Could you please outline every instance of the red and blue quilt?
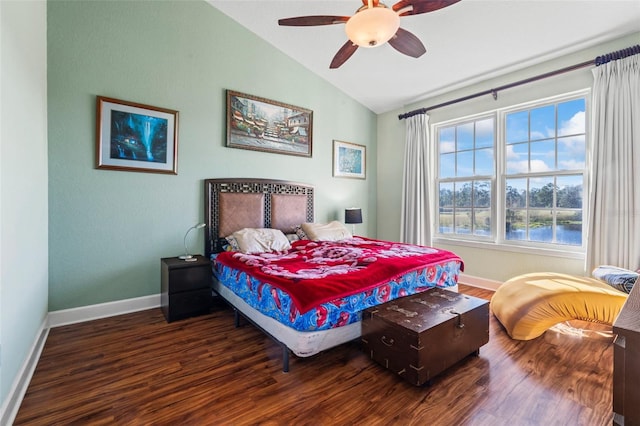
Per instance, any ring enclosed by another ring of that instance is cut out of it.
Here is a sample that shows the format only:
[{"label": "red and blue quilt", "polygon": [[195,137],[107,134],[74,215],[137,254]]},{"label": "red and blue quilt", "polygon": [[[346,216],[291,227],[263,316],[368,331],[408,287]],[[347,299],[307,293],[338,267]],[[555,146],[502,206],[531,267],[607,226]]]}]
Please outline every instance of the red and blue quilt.
[{"label": "red and blue quilt", "polygon": [[435,286],[444,287],[456,286],[459,272],[463,269],[463,261],[452,252],[435,248],[357,237],[335,242],[301,240],[293,242],[289,251],[248,254],[237,252],[225,252],[215,255],[214,272],[220,282],[242,298],[251,306],[269,316],[300,331],[321,330],[341,326],[360,320],[360,312],[364,309],[400,297],[424,291]]}]

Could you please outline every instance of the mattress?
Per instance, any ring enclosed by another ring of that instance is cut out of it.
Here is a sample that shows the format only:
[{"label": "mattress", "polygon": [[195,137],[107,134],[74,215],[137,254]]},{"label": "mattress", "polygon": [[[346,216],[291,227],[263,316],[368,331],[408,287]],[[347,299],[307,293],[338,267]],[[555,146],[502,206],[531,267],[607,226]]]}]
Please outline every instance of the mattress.
[{"label": "mattress", "polygon": [[244,300],[218,281],[214,280],[213,289],[221,296],[263,330],[283,344],[297,356],[302,357],[309,357],[322,351],[356,339],[361,335],[361,322],[352,323],[345,326],[327,330],[304,332],[297,331],[264,314],[248,305]]}]

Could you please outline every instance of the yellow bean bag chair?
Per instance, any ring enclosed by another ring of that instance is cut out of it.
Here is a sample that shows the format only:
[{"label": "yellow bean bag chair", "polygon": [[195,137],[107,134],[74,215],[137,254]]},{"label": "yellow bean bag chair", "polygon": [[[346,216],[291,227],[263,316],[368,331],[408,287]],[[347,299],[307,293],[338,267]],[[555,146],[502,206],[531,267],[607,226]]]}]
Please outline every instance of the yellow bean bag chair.
[{"label": "yellow bean bag chair", "polygon": [[515,277],[503,283],[496,291],[491,300],[490,305],[493,313],[514,340],[531,340],[541,335],[549,328],[558,323],[574,319],[589,321],[612,325],[626,300],[627,294],[613,288],[604,282],[592,278],[556,273],[532,273]]}]

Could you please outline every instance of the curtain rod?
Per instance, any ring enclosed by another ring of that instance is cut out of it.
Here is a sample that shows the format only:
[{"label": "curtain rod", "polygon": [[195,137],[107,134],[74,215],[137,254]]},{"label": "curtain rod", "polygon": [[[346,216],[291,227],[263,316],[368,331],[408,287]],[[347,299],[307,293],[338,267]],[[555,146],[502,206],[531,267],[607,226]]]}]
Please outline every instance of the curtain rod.
[{"label": "curtain rod", "polygon": [[507,89],[526,84],[543,79],[561,74],[593,65],[598,66],[605,64],[611,61],[628,57],[633,55],[640,54],[640,45],[636,45],[618,51],[599,56],[594,59],[560,69],[545,73],[532,77],[511,83],[458,98],[428,107],[418,109],[397,115],[399,120],[405,119],[419,114],[423,114],[431,110],[447,106],[485,95],[492,94],[494,100],[497,99],[498,92]]}]

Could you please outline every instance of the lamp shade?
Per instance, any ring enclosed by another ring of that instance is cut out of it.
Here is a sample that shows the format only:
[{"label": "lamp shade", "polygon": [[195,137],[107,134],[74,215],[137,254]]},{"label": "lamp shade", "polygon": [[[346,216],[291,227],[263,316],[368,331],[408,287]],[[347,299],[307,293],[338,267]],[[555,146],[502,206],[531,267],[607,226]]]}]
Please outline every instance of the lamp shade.
[{"label": "lamp shade", "polygon": [[347,208],[349,209],[345,209],[345,223],[348,224],[358,224],[362,223],[362,213],[361,208]]},{"label": "lamp shade", "polygon": [[364,8],[355,14],[346,22],[345,31],[349,39],[355,44],[361,47],[371,48],[382,44],[386,42],[394,36],[398,30],[400,23],[399,15],[391,9],[384,7],[371,7]]}]

